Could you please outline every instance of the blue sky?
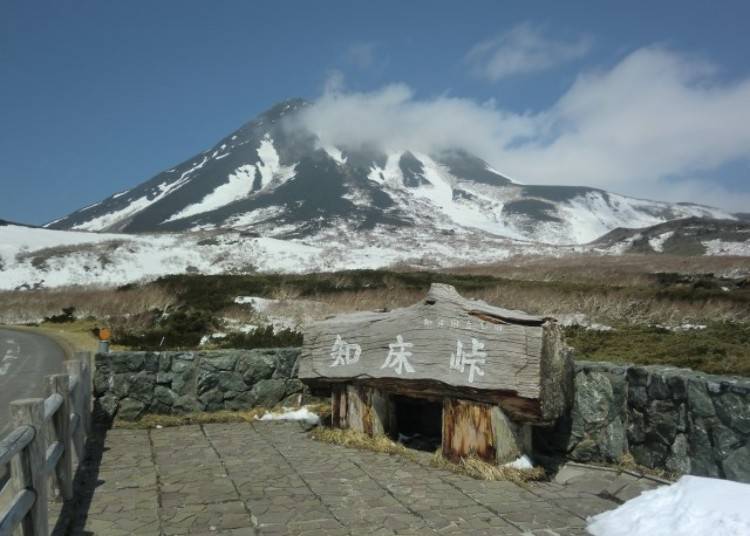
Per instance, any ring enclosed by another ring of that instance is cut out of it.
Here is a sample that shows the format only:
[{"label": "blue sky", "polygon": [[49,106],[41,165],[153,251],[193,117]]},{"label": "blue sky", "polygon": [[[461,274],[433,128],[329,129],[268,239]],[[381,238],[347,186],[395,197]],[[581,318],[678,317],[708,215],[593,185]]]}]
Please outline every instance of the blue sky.
[{"label": "blue sky", "polygon": [[[443,139],[447,130],[473,131],[461,142],[519,181],[593,185],[632,195],[673,200],[684,199],[750,211],[750,120],[749,4],[745,2],[445,2],[433,1],[385,2],[93,1],[5,1],[0,8],[0,179],[0,218],[40,224],[138,183],[204,149],[275,102],[295,96],[321,100],[321,114],[360,104],[365,122],[372,117],[374,136],[383,136],[389,125],[375,125],[377,117],[431,119],[408,134],[421,141]],[[322,117],[316,125],[334,139],[353,135],[330,123],[336,114]]]}]

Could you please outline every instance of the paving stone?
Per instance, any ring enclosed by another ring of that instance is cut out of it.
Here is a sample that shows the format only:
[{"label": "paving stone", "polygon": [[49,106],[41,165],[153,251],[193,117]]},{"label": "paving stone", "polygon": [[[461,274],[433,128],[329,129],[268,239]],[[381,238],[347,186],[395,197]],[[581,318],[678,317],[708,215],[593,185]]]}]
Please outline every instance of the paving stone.
[{"label": "paving stone", "polygon": [[259,423],[197,425],[149,430],[110,430],[101,463],[84,483],[94,491],[77,531],[104,535],[135,534],[192,534],[328,536],[365,534],[417,536],[438,534],[572,536],[584,533],[585,517],[616,507],[618,502],[657,485],[653,481],[586,467],[566,467],[555,481],[520,485],[509,482],[486,482],[428,467],[429,454],[417,458],[418,462],[397,456],[344,448],[314,441],[296,423]]}]

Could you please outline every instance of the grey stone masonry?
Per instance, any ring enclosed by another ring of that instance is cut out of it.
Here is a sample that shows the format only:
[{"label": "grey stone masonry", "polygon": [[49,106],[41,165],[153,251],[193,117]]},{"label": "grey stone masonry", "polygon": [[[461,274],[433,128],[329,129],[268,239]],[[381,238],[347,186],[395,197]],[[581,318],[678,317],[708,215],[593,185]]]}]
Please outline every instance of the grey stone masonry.
[{"label": "grey stone masonry", "polygon": [[576,365],[574,402],[571,416],[561,420],[553,433],[537,433],[538,442],[564,451],[569,458],[579,461],[595,461],[616,462],[629,452],[638,464],[675,473],[718,477],[750,483],[750,378],[715,376],[684,369],[660,366],[641,366],[579,361]]},{"label": "grey stone masonry", "polygon": [[300,350],[296,348],[169,352],[116,352],[96,355],[96,368],[94,378],[94,391],[98,409],[110,419],[116,415],[122,420],[136,420],[146,413],[167,414],[182,414],[191,412],[244,409],[259,406],[270,407],[303,392],[304,385],[292,376]]}]

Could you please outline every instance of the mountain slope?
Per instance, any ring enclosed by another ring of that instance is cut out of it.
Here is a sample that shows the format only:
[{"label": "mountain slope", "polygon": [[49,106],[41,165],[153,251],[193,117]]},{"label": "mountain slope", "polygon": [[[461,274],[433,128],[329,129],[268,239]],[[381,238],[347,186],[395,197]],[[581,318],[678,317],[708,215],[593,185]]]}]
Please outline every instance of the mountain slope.
[{"label": "mountain slope", "polygon": [[667,222],[650,227],[636,229],[618,228],[603,236],[591,244],[595,248],[616,254],[629,253],[661,253],[679,255],[731,255],[746,256],[750,255],[750,222],[742,221],[695,218],[687,218]]},{"label": "mountain slope", "polygon": [[403,227],[430,237],[445,233],[487,236],[553,244],[584,244],[618,227],[643,227],[685,217],[735,218],[721,210],[690,204],[674,204],[639,200],[591,188],[517,184],[491,168],[484,161],[460,149],[427,155],[407,148],[387,153],[375,148],[350,148],[326,146],[315,133],[303,129],[295,119],[308,103],[297,99],[280,103],[220,141],[215,146],[137,186],[47,224],[47,228],[133,233],[190,231],[229,228],[247,231],[266,237],[316,240],[333,234],[350,238],[369,233],[391,233]]}]

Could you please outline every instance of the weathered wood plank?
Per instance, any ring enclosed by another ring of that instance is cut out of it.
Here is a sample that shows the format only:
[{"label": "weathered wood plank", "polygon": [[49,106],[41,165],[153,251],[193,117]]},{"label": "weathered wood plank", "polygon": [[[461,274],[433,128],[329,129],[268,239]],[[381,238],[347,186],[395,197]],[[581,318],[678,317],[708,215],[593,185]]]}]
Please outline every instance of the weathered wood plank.
[{"label": "weathered wood plank", "polygon": [[16,494],[5,512],[0,512],[0,536],[9,536],[14,533],[14,529],[20,524],[33,505],[35,500],[36,494],[32,491],[28,489],[23,489]]},{"label": "weathered wood plank", "polygon": [[60,409],[51,417],[57,443],[61,446],[62,450],[60,460],[53,465],[58,489],[64,500],[70,500],[73,496],[73,464],[71,434],[71,422],[70,418],[71,412],[69,385],[70,380],[68,374],[57,374],[48,377],[48,386],[49,392],[59,395],[61,399]]},{"label": "weathered wood plank", "polygon": [[445,399],[443,406],[442,452],[444,457],[453,461],[457,461],[461,458],[475,457],[494,464],[496,460],[496,439],[492,424],[492,406],[452,399]]},{"label": "weathered wood plank", "polygon": [[0,443],[0,467],[9,463],[13,457],[29,444],[34,439],[34,428],[30,426],[20,426],[7,435]]},{"label": "weathered wood plank", "polygon": [[35,431],[34,439],[13,459],[12,463],[10,484],[12,493],[17,494],[26,488],[34,491],[36,495],[34,502],[21,524],[24,534],[44,536],[48,534],[47,476],[45,472],[46,460],[46,438],[43,432],[44,418],[44,399],[25,399],[11,402],[10,406],[14,421],[17,426],[26,425],[32,426]]},{"label": "weathered wood plank", "polygon": [[[551,421],[560,414],[562,397],[556,384],[564,380],[560,375],[562,358],[558,355],[563,347],[559,329],[550,329],[557,324],[549,319],[499,308],[478,301],[464,299],[449,285],[434,285],[423,301],[413,306],[382,313],[364,312],[338,316],[312,325],[305,330],[303,350],[299,364],[299,378],[312,383],[318,380],[369,383],[381,382],[408,383],[411,388],[418,388],[419,382],[430,382],[433,392],[443,386],[445,392],[467,389],[474,393],[490,390],[498,394],[478,398],[507,400],[513,397],[532,402],[526,417],[535,420]],[[551,375],[547,384],[542,379],[543,373]],[[546,342],[547,337],[557,337],[560,341]],[[549,366],[544,360],[556,361],[557,365]],[[545,398],[550,398],[551,402],[541,402]],[[525,401],[519,406],[529,406]]]}]

